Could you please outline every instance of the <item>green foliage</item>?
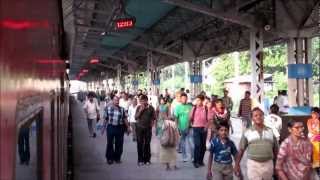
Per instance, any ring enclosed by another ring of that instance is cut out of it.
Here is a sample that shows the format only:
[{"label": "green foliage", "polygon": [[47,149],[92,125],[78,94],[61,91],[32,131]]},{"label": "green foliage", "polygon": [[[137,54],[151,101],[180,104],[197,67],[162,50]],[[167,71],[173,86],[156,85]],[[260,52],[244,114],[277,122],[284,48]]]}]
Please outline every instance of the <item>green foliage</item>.
[{"label": "green foliage", "polygon": [[[268,47],[264,49],[264,73],[269,74],[273,74],[274,87],[271,91],[266,93],[267,97],[272,97],[276,95],[278,90],[283,89],[287,89],[287,77],[285,73],[286,71],[286,61],[287,63],[286,56],[287,58],[286,51],[286,45],[277,45],[275,46]],[[220,56],[215,64],[212,68],[211,73],[214,79],[213,88],[211,89],[214,94],[222,95],[223,81],[229,78],[234,77],[234,60],[231,54],[225,54]],[[251,67],[250,54],[247,50],[240,53],[239,72],[242,76],[243,75],[251,74]]]},{"label": "green foliage", "polygon": [[241,75],[250,74],[251,72],[251,68],[250,53],[247,51],[242,51],[244,52],[240,52],[240,73]]},{"label": "green foliage", "polygon": [[216,94],[221,96],[223,93],[224,82],[225,80],[234,76],[234,63],[231,54],[223,54],[225,55],[221,55],[216,62],[211,71],[212,76],[213,76],[215,81],[214,82],[212,85],[213,86],[212,91],[213,94]]},{"label": "green foliage", "polygon": [[[171,89],[173,88],[175,90],[179,89],[183,87],[185,88],[186,87],[185,76],[185,68],[184,63],[180,63],[170,66],[166,67],[161,70],[161,77],[160,91],[164,91],[164,89]],[[173,77],[172,71],[174,71],[174,75]]]},{"label": "green foliage", "polygon": [[318,80],[319,82],[320,78],[320,68],[319,70],[320,66],[320,38],[318,37],[312,39],[312,44],[313,48],[312,51],[312,56],[313,72],[313,78],[314,80]]},{"label": "green foliage", "polygon": [[[287,81],[286,69],[287,65],[287,48],[286,44],[277,45],[264,48],[264,58],[263,62],[264,66],[264,73],[273,75],[273,82],[274,82],[272,90],[265,93],[266,97],[272,98],[276,95],[278,90],[287,89],[288,84]],[[204,89],[208,92],[213,94],[222,95],[223,83],[225,80],[231,78],[235,76],[235,71],[234,58],[231,53],[221,55],[213,60],[213,64],[209,71],[209,75],[213,79],[210,85],[204,85]],[[161,78],[161,90],[164,90],[165,88],[172,89],[170,88],[178,89],[182,87],[186,87],[187,82],[185,82],[185,70],[184,63],[174,65],[174,76],[172,79],[172,72],[173,70],[171,66],[162,69]],[[320,58],[320,38],[318,37],[312,39],[313,46],[312,53],[313,74],[314,80],[319,80],[319,76],[320,72],[319,68]],[[251,67],[250,54],[247,50],[240,53],[239,72],[242,75],[246,75],[251,73]],[[147,87],[148,82],[146,74],[139,78],[140,88]],[[315,103],[319,103],[319,89],[315,87],[314,94]]]},{"label": "green foliage", "polygon": [[174,88],[172,89],[177,90],[183,87],[185,88],[186,84],[184,80],[184,76],[175,76],[175,78],[169,79],[165,81],[162,82],[160,86],[160,90],[162,91],[167,88],[169,89]]},{"label": "green foliage", "polygon": [[149,79],[147,76],[147,74],[148,73],[144,72],[139,74],[142,74],[138,76],[139,85],[139,89],[144,89],[148,87]]},{"label": "green foliage", "polygon": [[269,47],[264,49],[264,60],[263,58],[264,69],[265,73],[273,74],[275,72],[284,72],[286,71],[287,61],[287,50],[286,45],[282,44],[281,45],[277,45]]}]

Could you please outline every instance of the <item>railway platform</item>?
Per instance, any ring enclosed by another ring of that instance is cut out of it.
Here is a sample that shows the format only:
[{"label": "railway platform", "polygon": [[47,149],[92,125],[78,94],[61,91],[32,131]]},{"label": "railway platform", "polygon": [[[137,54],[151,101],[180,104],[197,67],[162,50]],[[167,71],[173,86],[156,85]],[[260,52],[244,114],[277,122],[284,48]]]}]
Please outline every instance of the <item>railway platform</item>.
[{"label": "railway platform", "polygon": [[[177,164],[179,168],[178,170],[165,171],[164,166],[160,164],[158,159],[159,155],[159,142],[153,134],[151,149],[152,153],[151,165],[147,166],[137,166],[137,156],[136,143],[132,141],[131,135],[125,135],[124,142],[124,151],[122,157],[122,163],[109,165],[106,162],[105,156],[106,142],[106,135],[101,135],[99,130],[96,138],[89,137],[89,134],[84,112],[81,103],[77,101],[71,108],[71,111],[73,119],[73,144],[74,152],[73,156],[74,162],[74,180],[112,179],[123,180],[192,180],[201,180],[206,179],[207,167],[198,168],[196,169],[191,162],[183,162],[181,157],[178,154],[178,159]],[[237,145],[240,139],[241,131],[240,121],[238,119],[234,119],[233,124],[234,128],[234,132],[231,136],[232,139]],[[245,172],[245,165],[246,157],[242,161],[243,172]],[[205,159],[205,164],[207,164],[207,158],[209,153],[207,151]]]}]

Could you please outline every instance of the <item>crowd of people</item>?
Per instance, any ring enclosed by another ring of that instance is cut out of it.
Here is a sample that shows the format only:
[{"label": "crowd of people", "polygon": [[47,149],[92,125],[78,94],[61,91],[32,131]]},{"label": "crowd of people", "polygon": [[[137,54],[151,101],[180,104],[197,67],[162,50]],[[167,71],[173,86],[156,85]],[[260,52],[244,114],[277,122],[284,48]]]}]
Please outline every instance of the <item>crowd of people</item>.
[{"label": "crowd of people", "polygon": [[96,137],[95,122],[100,119],[100,111],[104,111],[102,134],[106,132],[107,138],[106,159],[108,164],[121,163],[121,157],[123,152],[124,134],[132,134],[132,139],[137,145],[137,166],[151,165],[151,141],[154,127],[156,136],[160,142],[159,161],[164,164],[166,170],[178,169],[176,161],[180,153],[183,162],[191,161],[196,169],[205,166],[204,158],[206,151],[210,153],[207,164],[207,179],[233,179],[233,174],[243,179],[240,163],[245,151],[247,152],[247,170],[246,175],[249,180],[270,180],[274,178],[284,180],[311,180],[313,175],[319,174],[320,162],[320,110],[316,107],[312,108],[311,117],[306,123],[309,132],[306,137],[304,133],[304,122],[291,119],[287,124],[289,133],[288,137],[281,140],[280,136],[283,126],[278,104],[270,105],[270,113],[266,116],[261,108],[255,107],[248,90],[246,91],[243,99],[241,99],[237,115],[242,121],[242,136],[238,147],[228,136],[233,133],[233,129],[238,127],[232,127],[231,112],[234,108],[232,99],[228,95],[228,90],[224,89],[224,97],[212,96],[208,97],[203,91],[192,100],[188,90],[181,89],[172,96],[167,90],[158,97],[158,104],[154,107],[149,101],[148,93],[140,90],[135,94],[113,91],[106,98],[106,107],[101,110],[98,101],[93,93],[88,93],[88,99],[84,104],[84,109],[87,115],[89,132],[91,137]]}]

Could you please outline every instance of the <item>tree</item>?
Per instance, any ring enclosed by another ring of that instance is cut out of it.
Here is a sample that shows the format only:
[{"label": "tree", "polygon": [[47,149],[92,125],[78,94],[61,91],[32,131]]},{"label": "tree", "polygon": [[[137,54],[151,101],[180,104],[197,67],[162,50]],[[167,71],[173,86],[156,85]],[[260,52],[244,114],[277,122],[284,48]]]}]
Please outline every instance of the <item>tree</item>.
[{"label": "tree", "polygon": [[234,70],[233,59],[231,56],[231,54],[225,54],[218,57],[217,60],[211,71],[212,77],[213,75],[214,83],[213,81],[211,92],[218,95],[222,95],[223,94],[224,82],[225,80],[234,76]]},{"label": "tree", "polygon": [[242,75],[246,75],[251,73],[251,68],[250,53],[247,51],[242,51],[244,52],[240,52],[240,74]]}]

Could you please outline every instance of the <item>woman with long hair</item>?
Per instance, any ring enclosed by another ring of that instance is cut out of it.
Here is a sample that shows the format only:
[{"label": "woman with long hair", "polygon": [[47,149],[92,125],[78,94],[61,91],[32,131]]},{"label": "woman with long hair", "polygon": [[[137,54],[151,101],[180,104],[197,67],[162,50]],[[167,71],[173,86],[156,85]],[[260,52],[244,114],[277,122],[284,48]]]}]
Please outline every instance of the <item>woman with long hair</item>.
[{"label": "woman with long hair", "polygon": [[162,97],[161,96],[159,100],[160,102],[160,103],[156,110],[156,116],[157,114],[156,122],[157,120],[156,125],[156,136],[161,136],[162,132],[162,129],[164,122],[165,119],[168,119],[169,115],[169,104],[168,106],[166,98]]}]

